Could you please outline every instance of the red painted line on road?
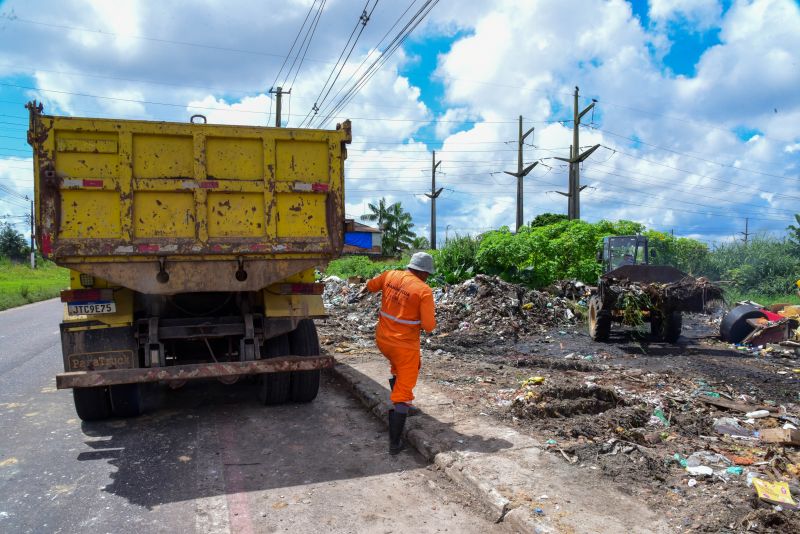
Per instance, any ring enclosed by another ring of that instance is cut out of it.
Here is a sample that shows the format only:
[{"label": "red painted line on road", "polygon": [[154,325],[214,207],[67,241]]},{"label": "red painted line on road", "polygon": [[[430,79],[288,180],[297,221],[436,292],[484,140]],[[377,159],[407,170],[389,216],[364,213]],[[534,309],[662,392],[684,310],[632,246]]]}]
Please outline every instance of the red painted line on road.
[{"label": "red painted line on road", "polygon": [[228,508],[230,532],[240,534],[254,534],[250,505],[245,485],[245,477],[241,466],[236,464],[244,463],[237,452],[236,428],[231,419],[227,416],[221,424],[215,424],[221,447],[222,471]]}]

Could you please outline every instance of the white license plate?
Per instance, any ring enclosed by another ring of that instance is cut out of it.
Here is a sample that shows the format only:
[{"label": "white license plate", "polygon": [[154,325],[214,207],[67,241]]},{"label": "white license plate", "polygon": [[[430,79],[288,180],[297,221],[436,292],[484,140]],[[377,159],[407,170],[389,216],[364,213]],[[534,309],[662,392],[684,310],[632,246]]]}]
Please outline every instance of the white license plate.
[{"label": "white license plate", "polygon": [[108,314],[116,312],[116,306],[114,302],[105,302],[101,303],[68,304],[68,315],[85,315]]}]

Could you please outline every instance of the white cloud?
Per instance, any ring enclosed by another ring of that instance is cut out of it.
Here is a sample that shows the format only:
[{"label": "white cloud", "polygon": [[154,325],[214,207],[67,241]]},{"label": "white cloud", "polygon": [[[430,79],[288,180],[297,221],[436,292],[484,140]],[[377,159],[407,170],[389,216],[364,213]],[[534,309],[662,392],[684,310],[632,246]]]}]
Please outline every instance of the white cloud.
[{"label": "white cloud", "polygon": [[683,19],[695,25],[699,29],[705,29],[717,23],[722,13],[722,4],[717,0],[649,0],[650,7],[649,14],[650,18],[659,23],[673,21]]}]

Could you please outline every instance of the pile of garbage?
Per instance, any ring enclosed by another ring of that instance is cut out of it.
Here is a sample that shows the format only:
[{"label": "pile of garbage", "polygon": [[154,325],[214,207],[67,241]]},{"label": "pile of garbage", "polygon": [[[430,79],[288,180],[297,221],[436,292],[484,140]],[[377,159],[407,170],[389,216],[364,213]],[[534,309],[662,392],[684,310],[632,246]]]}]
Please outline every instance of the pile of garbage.
[{"label": "pile of garbage", "polygon": [[[625,279],[608,278],[606,288],[604,292],[604,305],[612,309],[625,294],[644,295],[650,307],[661,310],[674,310],[702,312],[709,302],[722,300],[723,292],[721,288],[703,277],[696,278],[691,276],[686,276],[675,282],[667,283],[656,283],[635,282]],[[640,297],[639,301],[644,301]]]},{"label": "pile of garbage", "polygon": [[[467,334],[492,334],[492,338],[508,336],[515,338],[520,335],[538,333],[549,327],[575,323],[577,319],[571,307],[571,302],[567,299],[506,282],[495,276],[479,275],[462,283],[433,288],[438,327],[435,333],[444,333],[448,335]],[[368,322],[374,322],[380,307],[380,294],[360,294],[364,285],[362,280],[354,279],[348,281],[332,276],[324,279],[326,285],[323,297],[326,307],[334,314],[351,316],[355,314],[362,317]]]},{"label": "pile of garbage", "polygon": [[640,479],[643,473],[678,495],[695,500],[713,494],[728,503],[729,510],[708,527],[714,531],[724,527],[737,531],[762,530],[770,524],[786,527],[785,533],[800,528],[800,420],[797,403],[762,400],[737,392],[725,383],[712,384],[701,380],[631,369],[597,368],[588,373],[543,373],[526,378],[517,389],[507,391],[495,401],[506,408],[517,421],[534,421],[538,429],[545,429],[546,447],[570,464],[594,464],[616,480]]}]

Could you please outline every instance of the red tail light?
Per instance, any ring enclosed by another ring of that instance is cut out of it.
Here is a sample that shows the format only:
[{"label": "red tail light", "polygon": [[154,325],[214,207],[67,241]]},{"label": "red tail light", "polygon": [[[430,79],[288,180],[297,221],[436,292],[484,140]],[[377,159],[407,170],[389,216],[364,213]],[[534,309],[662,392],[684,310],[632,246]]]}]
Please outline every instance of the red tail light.
[{"label": "red tail light", "polygon": [[324,283],[294,283],[292,284],[282,284],[278,285],[278,293],[284,295],[296,294],[311,295],[321,295],[324,290]]},{"label": "red tail light", "polygon": [[113,289],[76,289],[74,290],[67,290],[61,291],[61,302],[92,302],[113,301]]}]

